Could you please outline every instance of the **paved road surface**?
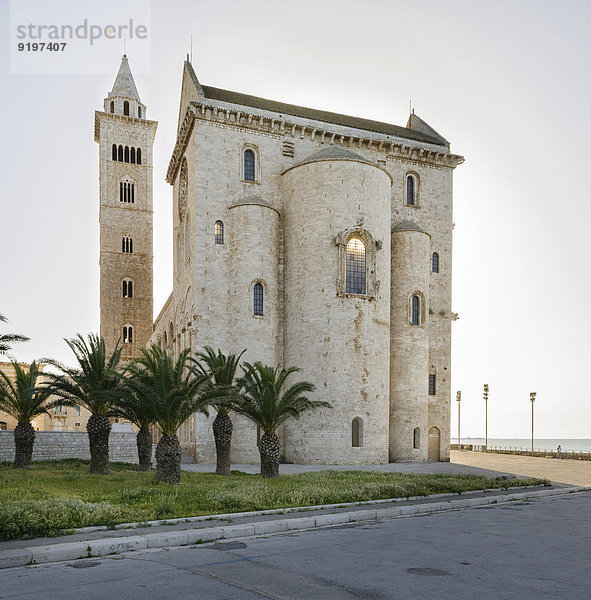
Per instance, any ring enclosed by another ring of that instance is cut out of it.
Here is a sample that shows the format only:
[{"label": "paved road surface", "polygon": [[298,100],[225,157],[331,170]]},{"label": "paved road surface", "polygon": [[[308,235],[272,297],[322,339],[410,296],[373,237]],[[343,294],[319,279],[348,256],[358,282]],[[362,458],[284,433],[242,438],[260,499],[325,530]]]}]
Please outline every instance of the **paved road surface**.
[{"label": "paved road surface", "polygon": [[9,569],[0,572],[0,600],[155,600],[160,599],[239,600],[270,599],[367,600],[448,600],[501,600],[508,599],[531,600],[588,600],[591,596],[591,491],[509,505],[496,505],[411,517],[390,519],[369,523],[351,524],[266,538],[237,540],[188,548],[131,553],[123,557],[83,560],[72,563]]}]

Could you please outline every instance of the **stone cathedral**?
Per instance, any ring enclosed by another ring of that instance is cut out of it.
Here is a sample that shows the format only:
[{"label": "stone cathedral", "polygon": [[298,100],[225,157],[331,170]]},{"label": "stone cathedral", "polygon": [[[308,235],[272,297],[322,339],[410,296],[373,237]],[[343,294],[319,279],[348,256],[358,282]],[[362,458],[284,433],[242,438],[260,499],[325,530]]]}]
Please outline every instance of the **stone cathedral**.
[{"label": "stone cathedral", "polygon": [[[200,84],[188,57],[184,64],[176,141],[165,178],[173,190],[173,290],[154,322],[152,311],[152,149],[157,123],[147,118],[125,55],[112,89],[95,117],[95,137],[100,149],[100,297],[101,333],[111,349],[121,339],[127,359],[138,355],[139,347],[154,342],[176,356],[183,348],[199,349],[206,345],[236,353],[246,348],[244,360],[300,367],[297,377],[315,383],[314,397],[330,402],[333,406],[287,422],[279,432],[285,463],[364,464],[404,461],[449,461],[450,414],[451,328],[452,219],[452,172],[465,159],[450,152],[450,143],[413,112],[405,127],[283,103]],[[178,434],[197,462],[216,462],[211,416],[195,415]],[[256,426],[234,415],[233,463],[258,463]]]}]

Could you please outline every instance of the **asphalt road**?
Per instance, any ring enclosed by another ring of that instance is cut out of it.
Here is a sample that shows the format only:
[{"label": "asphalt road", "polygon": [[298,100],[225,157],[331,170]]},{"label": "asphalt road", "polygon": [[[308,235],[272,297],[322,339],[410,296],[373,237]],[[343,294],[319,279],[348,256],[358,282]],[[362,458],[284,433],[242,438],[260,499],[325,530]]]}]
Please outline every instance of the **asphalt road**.
[{"label": "asphalt road", "polygon": [[237,540],[188,548],[131,553],[124,556],[4,570],[0,572],[0,600],[40,600],[154,599],[246,600],[263,598],[329,600],[372,599],[500,600],[504,599],[537,600],[552,598],[571,600],[591,598],[591,491],[504,505],[496,505],[425,515],[338,526],[265,538]]}]

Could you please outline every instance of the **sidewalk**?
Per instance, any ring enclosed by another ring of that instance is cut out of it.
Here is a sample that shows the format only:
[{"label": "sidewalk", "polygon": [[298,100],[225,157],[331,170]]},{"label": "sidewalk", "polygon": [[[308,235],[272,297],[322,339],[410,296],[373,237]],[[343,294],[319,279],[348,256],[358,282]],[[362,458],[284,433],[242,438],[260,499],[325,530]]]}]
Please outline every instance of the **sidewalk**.
[{"label": "sidewalk", "polygon": [[591,485],[591,462],[587,461],[547,459],[546,458],[504,454],[487,453],[468,451],[457,451],[451,450],[451,459],[456,466],[494,471],[501,471],[521,476],[540,478],[546,478],[553,482],[570,485],[585,486]]}]

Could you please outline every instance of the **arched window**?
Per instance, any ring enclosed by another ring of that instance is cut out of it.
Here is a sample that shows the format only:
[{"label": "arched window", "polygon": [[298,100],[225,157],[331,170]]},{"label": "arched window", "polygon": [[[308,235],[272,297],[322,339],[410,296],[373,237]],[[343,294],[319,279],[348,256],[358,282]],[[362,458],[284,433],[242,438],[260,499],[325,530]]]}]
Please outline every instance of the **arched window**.
[{"label": "arched window", "polygon": [[133,328],[131,325],[127,325],[123,327],[123,343],[125,344],[134,342],[133,341]]},{"label": "arched window", "polygon": [[133,296],[133,283],[131,279],[127,278],[123,280],[122,285],[122,294],[123,298],[132,298]]},{"label": "arched window", "polygon": [[111,101],[110,104],[110,113],[114,113],[114,101]]},{"label": "arched window", "polygon": [[264,289],[262,283],[255,283],[253,290],[253,312],[255,316],[263,316],[263,301]]},{"label": "arched window", "polygon": [[421,298],[417,295],[413,295],[411,302],[411,325],[421,325]]},{"label": "arched window", "polygon": [[130,161],[131,163],[135,163],[136,161],[136,151],[134,147],[132,147],[130,151]]},{"label": "arched window", "polygon": [[438,253],[434,252],[432,255],[432,272],[435,273],[439,273],[439,257]]},{"label": "arched window", "polygon": [[130,182],[120,182],[120,202],[129,203],[134,203],[135,196],[134,191],[135,185]]},{"label": "arched window", "polygon": [[133,253],[133,241],[131,236],[124,236],[122,239],[122,252],[125,253],[129,253],[129,254]]},{"label": "arched window", "polygon": [[118,161],[123,161],[123,155],[124,157],[123,150],[123,146],[121,145],[119,145],[118,150]]},{"label": "arched window", "polygon": [[246,149],[244,152],[244,180],[246,181],[255,182],[255,152],[251,149]]},{"label": "arched window", "polygon": [[418,427],[414,429],[413,434],[413,448],[416,449],[420,449],[420,427],[419,429]]},{"label": "arched window", "polygon": [[136,160],[137,164],[141,165],[141,149],[139,148],[137,148],[136,155]]},{"label": "arched window", "polygon": [[124,115],[130,116],[129,115],[129,103],[128,101],[124,101]]},{"label": "arched window", "polygon": [[359,447],[363,446],[363,422],[361,418],[357,417],[352,420],[352,447]]},{"label": "arched window", "polygon": [[142,111],[140,106],[138,106],[138,118],[142,118]]},{"label": "arched window", "polygon": [[112,159],[113,161],[117,161],[117,148],[116,144],[113,144],[112,147]]},{"label": "arched window", "polygon": [[416,202],[416,181],[414,175],[407,175],[406,180],[406,205],[414,206]]},{"label": "arched window", "polygon": [[129,163],[129,147],[127,146],[125,146],[124,155],[124,161],[127,163]]},{"label": "arched window", "polygon": [[217,220],[214,225],[215,240],[215,244],[222,245],[224,244],[224,225],[222,221],[221,220]]},{"label": "arched window", "polygon": [[357,294],[366,294],[366,249],[364,244],[359,238],[351,238],[347,244],[346,249],[346,293]]}]

